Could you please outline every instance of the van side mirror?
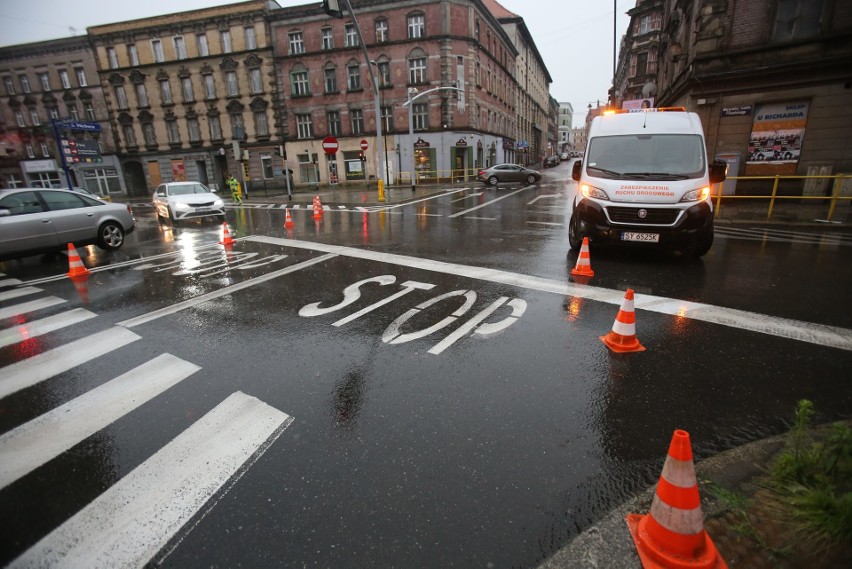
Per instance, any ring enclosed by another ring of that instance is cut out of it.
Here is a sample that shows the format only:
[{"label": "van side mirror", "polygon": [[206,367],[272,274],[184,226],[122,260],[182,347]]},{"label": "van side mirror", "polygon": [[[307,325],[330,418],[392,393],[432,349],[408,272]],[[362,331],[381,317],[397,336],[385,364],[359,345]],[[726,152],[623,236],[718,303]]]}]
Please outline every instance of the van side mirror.
[{"label": "van side mirror", "polygon": [[576,181],[580,181],[582,168],[582,160],[578,160],[573,163],[572,169],[572,179]]},{"label": "van side mirror", "polygon": [[726,178],[728,165],[725,161],[721,160],[714,160],[714,162],[710,165],[709,178],[710,183],[719,183],[723,182]]}]

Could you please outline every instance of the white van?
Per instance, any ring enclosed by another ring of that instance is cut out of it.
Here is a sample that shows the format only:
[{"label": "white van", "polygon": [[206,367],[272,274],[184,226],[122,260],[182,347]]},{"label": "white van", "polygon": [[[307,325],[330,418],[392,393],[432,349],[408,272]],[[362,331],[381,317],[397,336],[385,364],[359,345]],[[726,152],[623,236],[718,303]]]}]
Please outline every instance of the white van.
[{"label": "white van", "polygon": [[653,246],[679,250],[687,254],[702,256],[711,248],[713,240],[713,205],[710,199],[710,184],[725,180],[726,163],[720,160],[708,165],[703,129],[698,115],[678,107],[639,110],[632,112],[619,111],[594,118],[590,127],[584,160],[574,163],[572,178],[579,182],[569,226],[569,243],[572,249],[579,250],[584,236],[589,238],[590,243]]}]

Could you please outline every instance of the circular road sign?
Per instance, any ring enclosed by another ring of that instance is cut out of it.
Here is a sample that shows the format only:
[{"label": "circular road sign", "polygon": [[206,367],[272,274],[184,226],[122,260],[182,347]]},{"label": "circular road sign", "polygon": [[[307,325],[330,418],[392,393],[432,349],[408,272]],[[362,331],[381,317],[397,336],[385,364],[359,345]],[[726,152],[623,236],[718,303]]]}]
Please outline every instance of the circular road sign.
[{"label": "circular road sign", "polygon": [[323,149],[325,153],[330,154],[335,154],[339,148],[338,140],[334,137],[330,136],[323,139],[322,144]]},{"label": "circular road sign", "polygon": [[363,138],[360,142],[360,148],[363,150],[367,150],[368,146],[368,142],[364,139]]}]

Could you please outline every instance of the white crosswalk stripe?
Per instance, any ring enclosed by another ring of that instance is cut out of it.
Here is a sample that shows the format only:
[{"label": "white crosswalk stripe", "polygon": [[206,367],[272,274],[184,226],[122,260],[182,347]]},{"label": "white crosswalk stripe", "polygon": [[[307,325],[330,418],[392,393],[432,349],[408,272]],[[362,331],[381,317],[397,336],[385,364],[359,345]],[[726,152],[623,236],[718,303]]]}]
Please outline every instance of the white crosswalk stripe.
[{"label": "white crosswalk stripe", "polygon": [[96,314],[81,308],[77,308],[41,319],[28,322],[24,324],[0,331],[0,347],[4,347],[16,343],[76,324],[83,321],[96,317]]},{"label": "white crosswalk stripe", "polygon": [[0,319],[8,318],[39,310],[67,302],[66,300],[56,297],[50,296],[31,301],[0,308]]},{"label": "white crosswalk stripe", "polygon": [[280,435],[293,420],[288,415],[244,393],[237,391],[134,470],[11,563],[9,567],[141,567],[152,559],[198,513],[215,505],[208,502],[229,483],[234,484],[246,470]]},{"label": "white crosswalk stripe", "polygon": [[0,489],[71,448],[96,432],[198,371],[200,367],[169,354],[163,354],[130,371],[39,417],[0,436]]},{"label": "white crosswalk stripe", "polygon": [[39,292],[43,290],[35,287],[22,287],[0,292],[0,301],[4,301],[25,296]]},{"label": "white crosswalk stripe", "polygon": [[763,228],[749,227],[751,228],[720,226],[716,225],[714,229],[717,237],[753,241],[781,242],[790,243],[835,245],[852,246],[852,235],[841,233],[819,233],[799,231],[793,231],[770,228]]}]

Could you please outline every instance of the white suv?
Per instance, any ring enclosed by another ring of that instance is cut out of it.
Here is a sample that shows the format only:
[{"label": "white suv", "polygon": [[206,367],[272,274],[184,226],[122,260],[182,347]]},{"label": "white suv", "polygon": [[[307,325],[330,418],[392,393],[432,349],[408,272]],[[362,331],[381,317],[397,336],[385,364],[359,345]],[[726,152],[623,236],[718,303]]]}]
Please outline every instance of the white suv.
[{"label": "white suv", "polygon": [[225,217],[224,201],[204,185],[198,182],[173,182],[161,184],[153,194],[153,204],[158,217],[166,217],[174,223],[188,219],[210,217],[214,217],[220,221],[224,221]]}]

